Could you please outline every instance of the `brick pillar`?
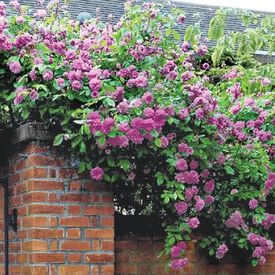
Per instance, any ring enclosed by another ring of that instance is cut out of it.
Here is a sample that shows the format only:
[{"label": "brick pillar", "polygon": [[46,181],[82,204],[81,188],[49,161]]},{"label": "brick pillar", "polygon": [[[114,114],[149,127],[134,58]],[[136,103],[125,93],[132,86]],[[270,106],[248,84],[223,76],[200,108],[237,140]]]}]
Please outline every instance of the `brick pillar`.
[{"label": "brick pillar", "polygon": [[[2,186],[2,184],[4,183],[0,182],[0,274],[4,274],[4,267],[3,263],[4,259],[4,190]],[[0,178],[5,176],[5,171],[4,167],[0,167]],[[1,182],[1,178],[0,180]]]},{"label": "brick pillar", "polygon": [[[10,275],[21,274],[41,275],[86,274],[114,274],[114,211],[112,193],[103,183],[94,183],[89,179],[80,179],[70,164],[70,160],[66,160],[50,146],[38,141],[32,141],[20,146],[9,157],[10,211],[13,207],[18,209],[18,232],[10,232]],[[0,226],[2,222],[2,215],[0,215]],[[2,195],[0,203],[2,204]]]}]

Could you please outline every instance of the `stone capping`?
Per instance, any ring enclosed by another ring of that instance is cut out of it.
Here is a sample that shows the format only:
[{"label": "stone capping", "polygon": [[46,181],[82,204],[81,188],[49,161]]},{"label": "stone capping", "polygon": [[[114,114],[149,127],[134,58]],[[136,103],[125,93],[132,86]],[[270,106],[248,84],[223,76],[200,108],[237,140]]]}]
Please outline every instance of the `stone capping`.
[{"label": "stone capping", "polygon": [[52,138],[52,136],[48,130],[44,127],[43,123],[40,123],[31,122],[21,125],[17,128],[13,130],[12,129],[11,138],[11,144],[14,145],[21,143],[35,140],[46,141],[50,141]]},{"label": "stone capping", "polygon": [[53,134],[47,129],[44,127],[43,123],[33,122],[29,122],[24,124],[23,124],[14,129],[0,129],[0,166],[6,165],[7,160],[7,156],[12,148],[18,147],[16,146],[21,146],[21,144],[26,143],[33,141],[37,141],[52,142],[53,138]]}]

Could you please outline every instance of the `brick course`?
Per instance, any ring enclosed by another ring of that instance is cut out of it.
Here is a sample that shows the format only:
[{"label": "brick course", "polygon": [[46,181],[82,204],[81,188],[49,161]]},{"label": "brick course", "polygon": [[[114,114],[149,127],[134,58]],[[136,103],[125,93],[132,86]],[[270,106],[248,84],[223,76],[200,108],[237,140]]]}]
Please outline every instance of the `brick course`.
[{"label": "brick course", "polygon": [[[37,141],[26,144],[16,148],[16,153],[9,154],[9,163],[8,168],[10,196],[10,209],[18,208],[18,232],[10,232],[10,275],[20,274],[45,275],[79,274],[83,275],[94,274],[114,274],[114,220],[112,195],[106,185],[91,182],[88,177],[79,178],[76,172],[70,165],[70,161],[65,159],[61,154],[46,144]],[[4,274],[3,252],[3,217],[3,188],[0,188],[0,260],[0,274]],[[4,174],[4,169],[0,169],[0,173]]]}]

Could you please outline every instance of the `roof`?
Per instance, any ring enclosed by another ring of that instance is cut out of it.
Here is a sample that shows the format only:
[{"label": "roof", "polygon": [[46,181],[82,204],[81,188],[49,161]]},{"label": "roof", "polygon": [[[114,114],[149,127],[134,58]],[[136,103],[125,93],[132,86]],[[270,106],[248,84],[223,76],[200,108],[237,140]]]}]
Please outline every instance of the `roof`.
[{"label": "roof", "polygon": [[[102,20],[105,21],[111,13],[114,17],[114,20],[118,20],[122,16],[124,12],[124,6],[125,0],[70,0],[69,8],[69,12],[73,18],[77,17],[79,13],[84,12],[91,13],[92,17],[96,17],[96,9],[100,8],[99,14]],[[182,28],[184,28],[179,32],[183,33],[186,27],[190,25],[194,25],[198,21],[198,17],[196,15],[200,14],[201,25],[201,29],[204,35],[206,35],[208,28],[210,19],[214,16],[216,11],[219,7],[186,3],[182,2],[172,1],[172,2],[185,11],[186,21]],[[235,17],[231,17],[227,24],[226,29],[238,31],[243,29],[242,25],[240,20]],[[31,7],[36,7],[36,0],[21,0],[20,3],[25,4]],[[274,13],[258,12],[253,11],[253,12],[262,16],[270,14],[274,16]],[[4,0],[7,4],[10,0]],[[162,1],[152,0],[156,2],[160,2]],[[142,3],[143,1],[139,0],[138,2]]]},{"label": "roof", "polygon": [[[104,21],[107,21],[108,15],[112,14],[114,18],[113,20],[116,21],[124,14],[124,5],[127,0],[69,0],[69,12],[72,17],[75,18],[82,12],[86,12],[91,13],[92,17],[96,17],[98,7],[100,9],[99,14],[100,18]],[[202,32],[202,37],[207,37],[207,34],[210,20],[215,14],[215,13],[220,7],[214,6],[177,2],[176,0],[171,2],[183,9],[185,13],[186,19],[184,24],[182,24],[178,30],[182,35],[188,26],[193,25],[198,22],[200,17],[200,28]],[[225,28],[225,32],[234,31],[242,31],[244,28],[240,19],[235,16],[232,16],[227,20]],[[32,8],[37,7],[36,0],[19,0],[21,4],[25,4]],[[275,13],[271,13],[260,11],[251,11],[255,14],[257,14],[261,17],[269,15],[275,16]],[[152,0],[149,2],[165,2],[165,0]],[[1,0],[8,4],[10,0]],[[136,0],[140,3],[146,2],[148,1]],[[267,55],[265,51],[264,54],[259,55]],[[251,27],[258,27],[255,25]],[[44,1],[47,3],[50,1]]]}]

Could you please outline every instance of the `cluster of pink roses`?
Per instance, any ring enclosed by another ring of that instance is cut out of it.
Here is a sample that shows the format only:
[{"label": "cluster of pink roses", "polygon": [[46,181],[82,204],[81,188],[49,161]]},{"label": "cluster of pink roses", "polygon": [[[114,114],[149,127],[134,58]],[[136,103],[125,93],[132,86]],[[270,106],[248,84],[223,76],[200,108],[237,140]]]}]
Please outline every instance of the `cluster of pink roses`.
[{"label": "cluster of pink roses", "polygon": [[188,264],[188,258],[186,257],[182,258],[181,256],[182,252],[183,252],[186,250],[187,246],[185,242],[181,241],[179,242],[171,248],[171,258],[172,256],[171,267],[172,269],[180,271],[181,270]]},{"label": "cluster of pink roses", "polygon": [[260,263],[263,264],[266,262],[266,258],[265,257],[268,251],[271,251],[273,248],[273,243],[271,240],[267,240],[267,239],[259,235],[254,233],[250,233],[247,237],[248,241],[253,245],[256,246],[253,251],[252,257],[258,258]]},{"label": "cluster of pink roses", "polygon": [[[135,144],[141,144],[145,139],[150,140],[154,139],[151,133],[154,130],[161,134],[162,128],[165,124],[168,115],[165,109],[159,108],[155,110],[149,107],[146,107],[143,112],[143,117],[139,117],[133,118],[130,123],[122,122],[117,124],[114,119],[110,117],[106,118],[102,121],[99,112],[94,111],[88,114],[87,118],[87,122],[90,128],[92,134],[96,136],[100,132],[108,136],[108,135],[113,129],[119,132],[118,136],[112,137],[108,137],[105,143],[98,146],[102,149],[106,149],[108,146],[119,147],[127,147],[129,144],[129,140]],[[149,104],[153,99],[151,93],[145,93],[142,98],[145,104]],[[127,105],[123,107],[121,105],[118,111],[121,113],[127,113],[131,107]],[[168,138],[164,137],[161,137],[162,142],[160,146],[167,147],[168,143],[169,143]],[[124,102],[122,100],[118,106]]]},{"label": "cluster of pink roses", "polygon": [[216,252],[216,255],[215,255],[217,259],[222,259],[224,256],[228,251],[229,250],[226,244],[221,244],[218,248]]},{"label": "cluster of pink roses", "polygon": [[232,213],[230,217],[225,222],[225,226],[229,228],[234,228],[239,229],[241,227],[245,228],[245,223],[243,218],[240,212],[238,211],[234,211],[236,212]]},{"label": "cluster of pink roses", "polygon": [[[240,79],[237,79],[242,76],[235,68],[228,73],[223,76],[224,78],[233,82],[233,85],[227,89],[227,93],[231,96],[231,100],[233,104],[230,108],[230,112],[233,116],[230,118],[220,117],[224,119],[222,121],[216,120],[211,121],[217,126],[221,133],[224,137],[232,135],[236,137],[240,141],[246,140],[251,142],[254,140],[258,140],[264,143],[272,139],[272,132],[265,129],[264,124],[269,116],[269,112],[263,109],[271,105],[271,101],[269,99],[265,99],[263,107],[259,107],[256,103],[255,99],[251,97],[247,97],[241,89]],[[256,118],[245,121],[234,121],[242,112],[246,113],[250,112]],[[267,78],[258,78],[258,81],[263,87],[271,85],[271,81]],[[260,93],[255,96],[260,97],[263,95]],[[250,82],[256,82],[254,79]],[[225,124],[224,128],[221,124]]]}]

